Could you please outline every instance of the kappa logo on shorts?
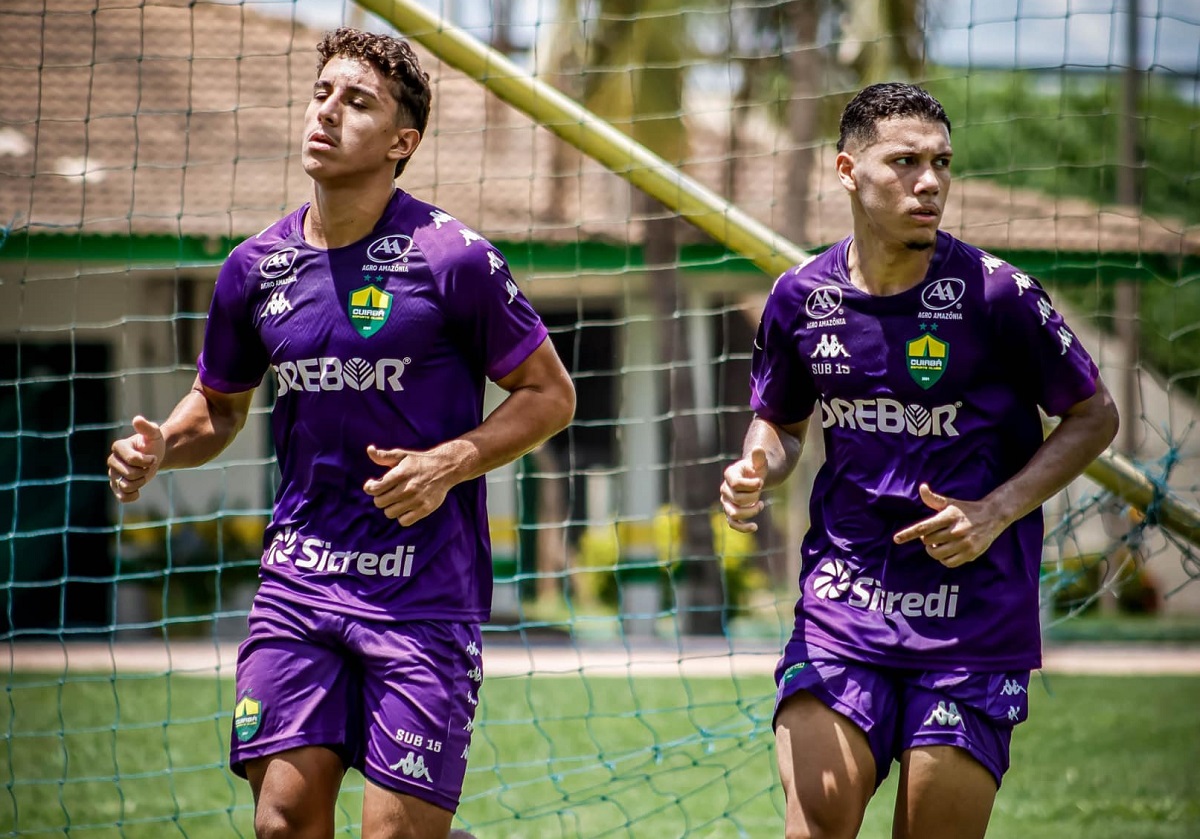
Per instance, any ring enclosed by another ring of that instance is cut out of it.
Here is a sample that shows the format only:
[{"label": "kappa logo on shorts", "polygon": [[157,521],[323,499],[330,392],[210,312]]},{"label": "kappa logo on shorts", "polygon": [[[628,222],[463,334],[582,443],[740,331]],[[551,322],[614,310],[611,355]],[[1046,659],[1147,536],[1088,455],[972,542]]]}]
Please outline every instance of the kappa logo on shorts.
[{"label": "kappa logo on shorts", "polygon": [[409,751],[403,759],[388,767],[393,771],[398,771],[414,780],[419,781],[423,780],[431,784],[433,783],[429,769],[425,763],[422,756]]},{"label": "kappa logo on shorts", "polygon": [[1028,693],[1026,689],[1017,679],[1006,679],[1000,693],[1001,696],[1010,696]]},{"label": "kappa logo on shorts", "polygon": [[252,698],[247,693],[236,705],[234,711],[234,727],[237,738],[242,742],[248,742],[256,735],[260,727],[264,708],[261,702]]},{"label": "kappa logo on shorts", "polygon": [[943,701],[939,701],[936,708],[933,709],[925,720],[923,724],[927,726],[934,724],[949,727],[956,727],[962,724],[962,718],[954,702],[947,703]]}]

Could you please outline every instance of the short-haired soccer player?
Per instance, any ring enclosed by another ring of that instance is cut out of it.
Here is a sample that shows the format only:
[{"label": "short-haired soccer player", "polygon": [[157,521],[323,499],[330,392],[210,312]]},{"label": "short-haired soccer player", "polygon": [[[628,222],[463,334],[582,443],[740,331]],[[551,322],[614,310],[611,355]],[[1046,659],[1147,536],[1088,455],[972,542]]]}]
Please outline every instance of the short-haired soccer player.
[{"label": "short-haired soccer player", "polygon": [[[347,767],[359,767],[366,779],[362,818],[363,839],[440,839],[448,835],[461,792],[482,674],[480,624],[489,618],[492,581],[483,474],[524,454],[566,426],[574,413],[574,389],[540,319],[522,295],[498,249],[448,213],[396,188],[395,181],[422,138],[430,111],[430,84],[409,44],[399,39],[341,28],[319,44],[318,77],[305,115],[302,162],[314,185],[312,201],[233,249],[216,282],[195,384],[161,426],[137,416],[132,436],[114,442],[108,468],[112,490],[121,502],[133,501],[160,469],[193,466],[215,458],[245,423],[254,391],[269,368],[278,387],[271,422],[282,481],[277,492],[246,642],[239,649],[230,765],[249,780],[254,796],[256,837],[297,839],[333,836],[336,795]],[[485,375],[508,393],[486,420],[482,419]]]},{"label": "short-haired soccer player", "polygon": [[[783,481],[796,464],[811,416],[824,430],[825,459],[812,491],[793,634],[776,671],[775,733],[789,839],[855,836],[874,791],[898,759],[900,773],[893,834],[898,839],[967,839],[984,836],[998,786],[1008,767],[1012,727],[1026,718],[1029,671],[1040,666],[1038,583],[1043,533],[1041,505],[1102,452],[1117,432],[1118,414],[1093,362],[1036,281],[1003,261],[938,230],[951,180],[950,123],[940,103],[919,87],[888,82],[862,90],[844,110],[835,168],[853,209],[853,235],[779,278],[766,305],[753,351],[751,404],[755,413],[739,460],[726,468],[720,496],[730,526],[753,531],[763,490]],[[1038,408],[1062,420],[1045,440]]]}]

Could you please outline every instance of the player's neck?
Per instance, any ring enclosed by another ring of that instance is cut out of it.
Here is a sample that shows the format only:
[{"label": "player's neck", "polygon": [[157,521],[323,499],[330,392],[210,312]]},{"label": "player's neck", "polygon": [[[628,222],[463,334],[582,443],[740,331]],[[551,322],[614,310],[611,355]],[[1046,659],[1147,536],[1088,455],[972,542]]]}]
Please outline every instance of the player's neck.
[{"label": "player's neck", "polygon": [[383,214],[395,190],[394,181],[380,179],[370,184],[337,185],[314,183],[314,193],[310,208],[304,218],[303,233],[306,242],[314,247],[329,249],[350,245],[369,235]]},{"label": "player's neck", "polygon": [[852,285],[861,290],[875,296],[889,296],[903,292],[919,284],[926,276],[935,251],[934,247],[916,251],[901,243],[883,241],[869,234],[860,236],[857,231],[848,248],[847,265]]}]

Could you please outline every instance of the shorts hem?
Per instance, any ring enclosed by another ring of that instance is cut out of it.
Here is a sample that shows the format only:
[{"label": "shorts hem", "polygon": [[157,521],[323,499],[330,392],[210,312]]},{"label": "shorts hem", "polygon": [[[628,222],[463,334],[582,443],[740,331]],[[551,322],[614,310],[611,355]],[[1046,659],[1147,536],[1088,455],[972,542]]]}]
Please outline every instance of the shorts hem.
[{"label": "shorts hem", "polygon": [[778,698],[772,720],[772,731],[776,726],[779,709],[786,700],[800,692],[807,692],[811,694],[825,706],[847,718],[865,733],[869,733],[869,721],[865,720],[856,710],[836,699],[821,683],[809,686],[799,684],[789,690],[785,690]]},{"label": "shorts hem", "polygon": [[960,737],[955,737],[952,742],[948,742],[944,739],[940,739],[928,737],[918,737],[905,746],[905,750],[931,746],[950,746],[959,748],[966,752],[992,776],[998,788],[1002,785],[1002,777],[1004,773],[988,756],[980,754],[967,739]]},{"label": "shorts hem", "polygon": [[456,813],[461,797],[461,792],[455,796],[450,796],[435,790],[415,784],[410,783],[388,776],[383,777],[369,770],[363,772],[363,777],[377,786],[392,792],[408,795],[434,805],[451,813]]}]

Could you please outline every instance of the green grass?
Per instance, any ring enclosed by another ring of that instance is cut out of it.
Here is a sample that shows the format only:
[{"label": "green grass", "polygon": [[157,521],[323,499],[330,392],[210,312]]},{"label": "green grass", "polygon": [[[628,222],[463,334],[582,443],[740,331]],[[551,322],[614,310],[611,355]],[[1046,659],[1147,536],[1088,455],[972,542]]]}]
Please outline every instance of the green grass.
[{"label": "green grass", "polygon": [[[781,837],[781,797],[776,787],[769,726],[771,686],[769,679],[589,678],[493,678],[485,687],[460,821],[482,839],[552,837]],[[252,836],[249,789],[224,769],[232,687],[227,683],[184,676],[39,677],[22,675],[9,679],[5,794],[0,805],[0,836],[154,839]],[[1016,730],[1011,772],[997,799],[990,839],[1181,839],[1200,835],[1200,677],[1050,677],[1045,687],[1035,679],[1032,719]],[[863,839],[888,837],[895,771],[868,811]],[[352,836],[361,800],[361,779],[352,773],[341,801],[338,836]]]}]

